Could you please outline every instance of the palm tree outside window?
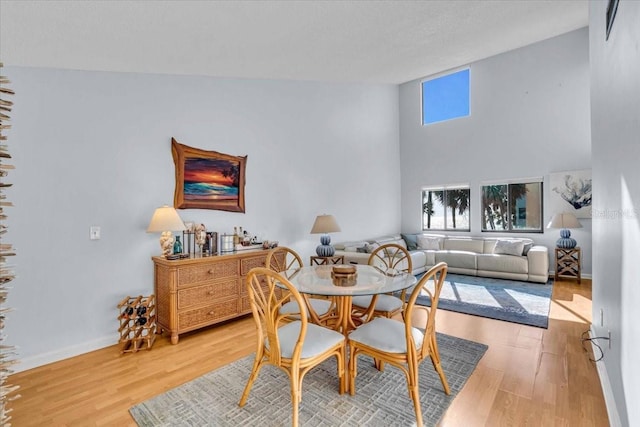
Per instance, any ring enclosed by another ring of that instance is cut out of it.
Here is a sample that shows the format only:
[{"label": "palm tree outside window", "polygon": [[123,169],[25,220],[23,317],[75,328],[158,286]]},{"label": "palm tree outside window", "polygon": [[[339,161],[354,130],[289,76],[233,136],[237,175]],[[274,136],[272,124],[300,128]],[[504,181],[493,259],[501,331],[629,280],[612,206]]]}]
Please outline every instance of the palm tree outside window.
[{"label": "palm tree outside window", "polygon": [[519,182],[500,184],[483,185],[481,189],[482,203],[481,213],[482,219],[482,231],[517,232],[543,232],[542,223],[542,181],[533,182]]},{"label": "palm tree outside window", "polygon": [[470,231],[470,217],[469,213],[470,201],[470,191],[468,185],[467,187],[445,188],[436,188],[424,189],[422,193],[423,223],[423,230],[447,230]]}]

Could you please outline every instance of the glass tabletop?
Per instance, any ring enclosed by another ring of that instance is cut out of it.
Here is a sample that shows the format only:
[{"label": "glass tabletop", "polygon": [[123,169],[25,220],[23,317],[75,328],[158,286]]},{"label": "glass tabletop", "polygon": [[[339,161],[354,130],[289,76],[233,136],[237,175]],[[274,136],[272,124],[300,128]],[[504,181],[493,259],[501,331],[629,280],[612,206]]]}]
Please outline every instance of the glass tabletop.
[{"label": "glass tabletop", "polygon": [[408,288],[417,282],[415,276],[395,270],[384,271],[379,268],[367,265],[356,265],[356,277],[352,286],[336,286],[332,277],[333,265],[314,265],[286,271],[280,273],[285,277],[302,293],[331,296],[344,296],[371,295],[398,291]]}]

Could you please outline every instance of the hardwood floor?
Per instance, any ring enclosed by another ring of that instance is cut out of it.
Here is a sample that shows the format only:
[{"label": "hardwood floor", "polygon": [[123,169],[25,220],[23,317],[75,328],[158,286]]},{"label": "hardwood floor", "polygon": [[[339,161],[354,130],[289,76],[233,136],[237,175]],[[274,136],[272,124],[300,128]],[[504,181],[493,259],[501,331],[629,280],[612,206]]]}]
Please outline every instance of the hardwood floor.
[{"label": "hardwood floor", "polygon": [[[463,389],[456,398],[441,421],[440,426],[609,426],[607,414],[595,365],[581,346],[580,336],[589,326],[591,319],[591,282],[583,279],[582,286],[565,280],[555,285],[548,330],[439,310],[437,320],[437,331],[488,344],[489,349]],[[136,426],[128,412],[131,406],[253,352],[255,328],[252,317],[248,317],[182,336],[178,345],[171,345],[167,337],[158,338],[150,351],[121,355],[117,345],[13,375],[9,382],[20,386],[21,398],[10,403],[13,426]]]}]

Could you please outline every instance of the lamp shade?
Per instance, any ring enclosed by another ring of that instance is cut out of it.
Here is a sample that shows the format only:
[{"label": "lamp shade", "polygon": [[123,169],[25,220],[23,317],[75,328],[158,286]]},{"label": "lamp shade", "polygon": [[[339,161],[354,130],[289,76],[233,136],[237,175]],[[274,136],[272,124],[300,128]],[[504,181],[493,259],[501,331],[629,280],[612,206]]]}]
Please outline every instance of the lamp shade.
[{"label": "lamp shade", "polygon": [[340,232],[341,230],[336,220],[333,215],[328,215],[319,215],[317,216],[312,228],[310,234],[325,234],[335,232]]},{"label": "lamp shade", "polygon": [[548,223],[547,228],[571,229],[574,228],[582,228],[582,226],[575,216],[570,213],[556,213],[552,218],[550,222]]},{"label": "lamp shade", "polygon": [[152,217],[149,225],[147,229],[148,233],[156,232],[175,231],[181,231],[186,230],[184,223],[179,216],[175,208],[165,205],[156,209]]}]

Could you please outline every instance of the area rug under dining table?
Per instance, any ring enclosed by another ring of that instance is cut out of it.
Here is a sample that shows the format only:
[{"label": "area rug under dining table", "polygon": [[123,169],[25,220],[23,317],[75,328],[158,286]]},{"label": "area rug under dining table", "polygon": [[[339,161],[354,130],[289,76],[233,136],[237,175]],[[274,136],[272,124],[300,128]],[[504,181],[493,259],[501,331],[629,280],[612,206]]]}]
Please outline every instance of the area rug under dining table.
[{"label": "area rug under dining table", "polygon": [[[180,426],[291,426],[291,408],[288,376],[283,371],[270,365],[264,366],[253,386],[246,405],[240,409],[238,403],[252,368],[253,354],[204,375],[131,408],[130,412],[139,427]],[[339,395],[335,359],[332,357],[308,373],[303,380],[302,399],[299,409],[299,424],[310,426],[415,426],[415,413],[408,393],[405,375],[398,369],[388,364],[381,373],[375,369],[371,360],[360,356],[356,381],[356,395]],[[437,337],[443,367],[452,393],[448,396],[444,394],[440,380],[430,361],[426,360],[419,366],[419,385],[425,426],[435,426],[457,394],[462,388],[487,349],[486,345],[438,333]]]},{"label": "area rug under dining table", "polygon": [[[451,311],[544,328],[548,328],[548,318],[554,281],[550,280],[545,284],[539,283],[453,274],[449,273],[446,277],[439,299],[438,308]],[[430,306],[429,297],[420,295],[417,300],[418,304]]]}]

